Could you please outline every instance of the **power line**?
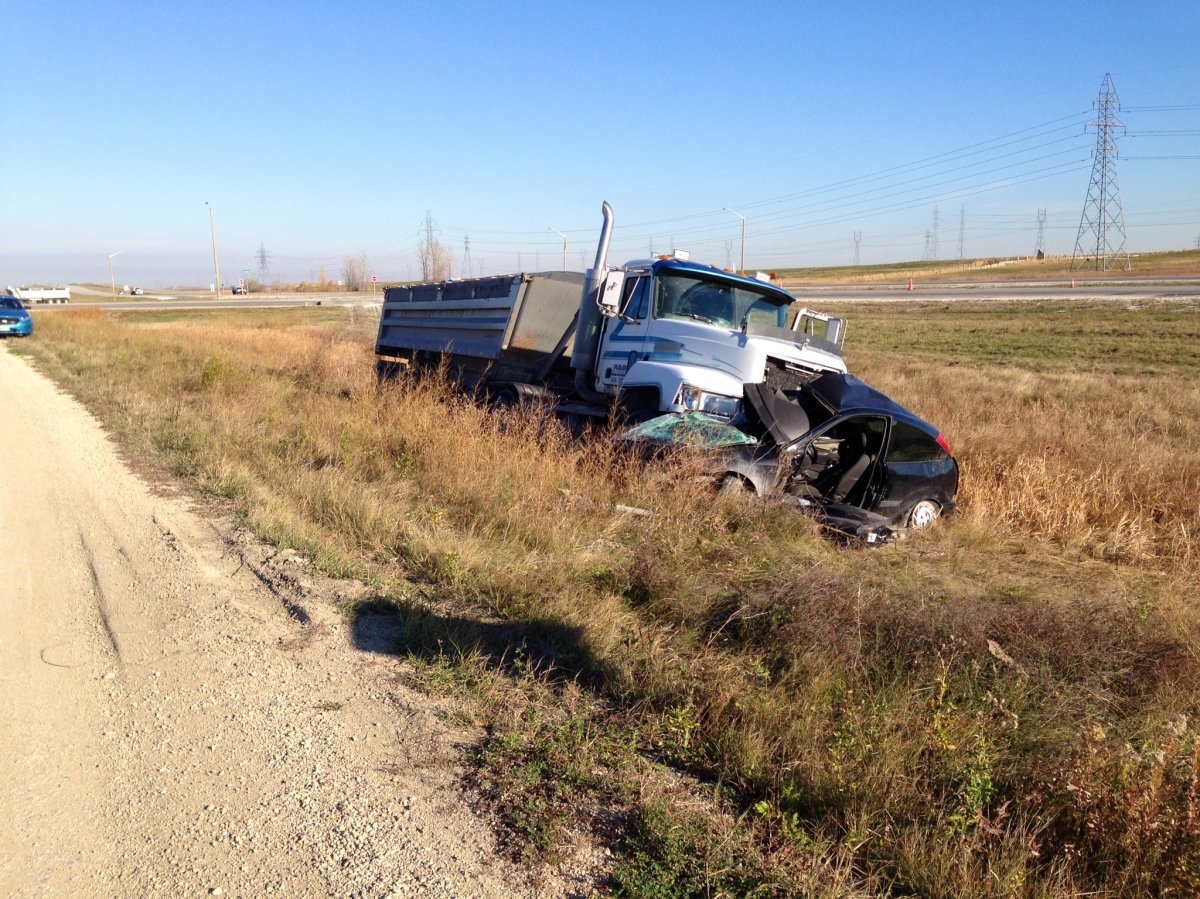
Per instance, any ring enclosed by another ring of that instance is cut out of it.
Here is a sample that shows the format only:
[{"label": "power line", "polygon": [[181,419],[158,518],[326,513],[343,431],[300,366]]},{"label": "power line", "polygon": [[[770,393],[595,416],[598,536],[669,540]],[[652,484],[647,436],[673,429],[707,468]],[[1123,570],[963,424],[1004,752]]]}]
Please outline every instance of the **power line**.
[{"label": "power line", "polygon": [[1185,111],[1196,110],[1200,110],[1200,104],[1188,104],[1184,105],[1171,105],[1149,106],[1124,107],[1124,112],[1139,112],[1137,113],[1150,112]]},{"label": "power line", "polygon": [[[755,230],[761,236],[778,235],[862,217],[915,208],[927,202],[961,198],[1018,185],[1072,171],[1082,160],[1073,158],[1055,165],[1036,167],[1037,162],[1073,157],[1079,150],[1078,112],[922,159],[826,185],[753,202],[753,208],[776,207],[754,217],[764,223]],[[675,233],[692,245],[714,242],[725,231],[723,211],[715,210],[667,219],[646,220],[625,225],[616,240],[627,247],[654,245],[664,238],[656,226],[668,223],[676,226]],[[549,248],[542,232],[472,230],[488,235],[482,244],[500,254],[533,244]],[[537,240],[518,239],[525,232]]]}]

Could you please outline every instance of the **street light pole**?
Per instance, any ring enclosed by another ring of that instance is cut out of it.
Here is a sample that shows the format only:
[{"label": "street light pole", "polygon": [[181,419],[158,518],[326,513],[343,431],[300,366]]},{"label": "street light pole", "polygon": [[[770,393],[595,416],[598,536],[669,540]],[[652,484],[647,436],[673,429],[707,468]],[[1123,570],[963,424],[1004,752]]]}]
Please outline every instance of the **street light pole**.
[{"label": "street light pole", "polygon": [[108,255],[108,260],[110,272],[110,279],[112,290],[112,295],[114,302],[117,298],[115,283],[115,278],[112,259],[117,255],[119,255],[124,251],[117,251]]},{"label": "street light pole", "polygon": [[563,238],[563,259],[562,270],[567,271],[567,258],[568,240],[567,235],[556,229],[548,228],[553,232],[557,234]]},{"label": "street light pole", "polygon": [[723,207],[724,211],[730,212],[736,216],[741,220],[741,243],[740,272],[745,273],[745,249],[746,227],[746,217],[727,207]]},{"label": "street light pole", "polygon": [[221,294],[221,286],[217,245],[217,240],[215,230],[215,225],[214,210],[206,200],[205,204],[208,208],[210,213],[210,227],[212,239],[214,263],[216,297],[219,301]]}]

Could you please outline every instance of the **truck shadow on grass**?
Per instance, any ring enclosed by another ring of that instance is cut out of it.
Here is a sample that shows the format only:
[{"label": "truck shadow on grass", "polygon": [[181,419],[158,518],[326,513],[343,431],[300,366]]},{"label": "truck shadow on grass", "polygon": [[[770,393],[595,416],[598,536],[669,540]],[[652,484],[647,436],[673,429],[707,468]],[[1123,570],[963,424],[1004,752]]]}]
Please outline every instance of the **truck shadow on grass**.
[{"label": "truck shadow on grass", "polygon": [[549,682],[573,680],[583,686],[601,689],[609,679],[606,668],[583,643],[583,629],[548,619],[534,619],[515,621],[490,621],[455,615],[444,615],[415,603],[378,598],[358,604],[351,613],[352,630],[355,646],[362,651],[376,654],[415,658],[427,662],[446,662],[457,664],[469,658],[491,670],[510,676],[534,676]]}]

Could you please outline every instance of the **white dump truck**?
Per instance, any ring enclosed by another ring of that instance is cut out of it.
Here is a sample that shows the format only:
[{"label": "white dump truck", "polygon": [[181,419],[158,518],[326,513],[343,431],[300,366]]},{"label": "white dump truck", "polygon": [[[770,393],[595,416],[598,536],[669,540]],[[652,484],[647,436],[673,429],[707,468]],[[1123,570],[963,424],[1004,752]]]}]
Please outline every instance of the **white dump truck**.
[{"label": "white dump truck", "polygon": [[743,384],[765,382],[786,388],[824,371],[846,372],[842,351],[845,320],[794,308],[796,298],[770,282],[691,262],[682,254],[609,267],[607,259],[613,224],[612,208],[603,203],[604,222],[593,268],[585,275],[569,272],[527,273],[386,288],[376,346],[381,379],[407,367],[445,365],[467,389],[484,392],[500,405],[532,400],[552,402],[561,414],[605,417],[616,408],[635,420],[666,412],[701,411],[725,417],[734,416],[741,402]]},{"label": "white dump truck", "polygon": [[37,304],[65,304],[70,302],[70,287],[38,288],[16,288],[9,286],[8,291],[11,295],[17,297],[24,305]]}]

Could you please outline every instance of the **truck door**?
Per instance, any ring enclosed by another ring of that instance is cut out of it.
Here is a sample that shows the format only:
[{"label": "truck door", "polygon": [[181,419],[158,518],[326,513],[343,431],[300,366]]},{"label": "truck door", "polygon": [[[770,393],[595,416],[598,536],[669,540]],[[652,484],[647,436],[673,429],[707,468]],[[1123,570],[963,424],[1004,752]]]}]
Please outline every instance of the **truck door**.
[{"label": "truck door", "polygon": [[628,370],[644,351],[648,322],[651,278],[648,272],[640,273],[630,272],[625,279],[619,315],[610,317],[605,320],[598,358],[596,381],[598,390],[610,390],[621,385]]}]

